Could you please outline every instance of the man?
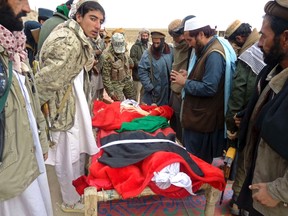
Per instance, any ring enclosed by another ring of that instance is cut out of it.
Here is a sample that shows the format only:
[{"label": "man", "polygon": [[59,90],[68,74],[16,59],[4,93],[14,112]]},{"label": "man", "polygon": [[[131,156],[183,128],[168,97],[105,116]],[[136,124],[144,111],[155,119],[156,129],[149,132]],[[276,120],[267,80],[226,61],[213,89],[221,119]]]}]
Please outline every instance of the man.
[{"label": "man", "polygon": [[42,24],[41,30],[39,36],[39,40],[37,44],[37,49],[39,53],[44,42],[48,36],[57,25],[64,22],[65,21],[69,18],[69,12],[73,3],[73,0],[69,0],[64,4],[62,4],[56,7],[56,12],[54,12],[52,17],[51,17]]},{"label": "man", "polygon": [[152,41],[152,45],[149,49],[144,52],[138,65],[138,71],[139,77],[144,89],[143,99],[143,103],[150,105],[154,104],[158,106],[164,105],[168,105],[170,92],[170,71],[172,70],[173,56],[173,47],[168,45],[165,41],[165,34],[154,30],[151,34]]},{"label": "man", "polygon": [[103,54],[103,62],[102,75],[104,87],[108,95],[112,100],[117,101],[122,101],[126,99],[131,99],[136,100],[136,94],[134,90],[134,87],[131,72],[131,68],[133,68],[134,64],[132,60],[126,51],[126,43],[124,33],[115,32],[112,36],[111,40],[111,44]]},{"label": "man", "polygon": [[243,23],[242,24],[240,20],[235,20],[234,22],[229,25],[225,32],[225,33],[224,37],[230,42],[235,51],[237,56],[241,55],[245,50],[253,45],[259,38],[259,34],[256,28],[254,28],[251,32],[251,27],[249,23]]},{"label": "man", "polygon": [[261,34],[258,45],[263,52],[264,62],[268,65],[259,73],[253,96],[249,103],[243,120],[241,120],[239,141],[241,150],[245,144],[244,153],[245,169],[247,176],[241,190],[238,200],[239,207],[248,211],[250,215],[256,216],[261,215],[270,216],[274,215],[281,216],[288,215],[288,210],[287,206],[288,200],[288,154],[287,144],[288,136],[287,119],[288,95],[288,63],[288,15],[288,6],[287,1],[277,0],[267,2],[264,8],[265,14],[260,32]]},{"label": "man", "polygon": [[90,70],[91,84],[91,92],[92,100],[103,100],[104,87],[102,77],[103,58],[102,54],[105,48],[105,44],[104,40],[99,33],[96,37],[96,38],[91,39],[92,46],[94,50],[95,63],[91,71]]},{"label": "man", "polygon": [[49,155],[46,164],[55,166],[55,170],[60,186],[63,202],[60,208],[65,212],[84,212],[84,207],[79,196],[72,184],[73,180],[84,174],[85,168],[85,154],[92,155],[98,152],[92,127],[91,118],[91,96],[89,78],[88,72],[94,64],[94,52],[89,39],[96,37],[105,18],[105,12],[102,6],[95,0],[81,0],[76,5],[76,10],[71,19],[59,25],[50,33],[42,47],[39,56],[40,71],[36,73],[35,77],[38,85],[41,105],[48,105],[50,109],[51,125],[49,129],[55,145],[49,149]]},{"label": "man", "polygon": [[40,30],[43,23],[53,15],[53,11],[48,9],[43,8],[39,8],[38,11],[38,22],[36,21],[30,20],[25,22],[24,27],[24,32],[26,36],[26,47],[28,55],[29,61],[31,67],[33,66],[33,62],[37,53],[37,45],[39,38]]},{"label": "man", "polygon": [[139,33],[138,37],[135,43],[131,46],[130,51],[130,56],[132,59],[134,63],[134,66],[132,70],[132,75],[135,89],[136,93],[136,99],[138,103],[141,103],[142,99],[143,92],[142,85],[139,79],[138,70],[138,65],[141,58],[145,50],[149,49],[150,47],[149,41],[150,31],[147,29],[144,28],[140,30]]},{"label": "man", "polygon": [[[233,79],[231,94],[229,98],[227,111],[226,114],[227,135],[228,149],[230,146],[238,148],[238,138],[237,140],[238,128],[234,119],[245,109],[252,94],[257,76],[266,64],[263,61],[263,55],[258,45],[258,41],[260,36],[257,30],[255,29],[249,34],[250,25],[247,23],[242,23],[238,20],[235,20],[227,29],[225,32],[228,39],[230,43],[237,43],[239,53],[236,70]],[[235,179],[232,186],[233,194],[232,199],[230,203],[231,213],[235,215],[240,215],[240,211],[236,203],[240,191],[245,178],[245,174],[243,164],[243,154],[237,154],[237,157],[234,159],[231,171],[232,180],[233,179],[236,171]]]},{"label": "man", "polygon": [[53,215],[52,207],[47,176],[44,162],[47,158],[48,148],[48,144],[45,129],[45,120],[41,112],[37,89],[34,80],[33,75],[28,66],[29,64],[25,47],[26,38],[23,32],[23,23],[21,17],[30,12],[30,7],[27,0],[22,1],[14,0],[0,0],[0,73],[1,77],[0,92],[0,215],[14,215],[49,216]]},{"label": "man", "polygon": [[[186,16],[183,20],[177,19],[172,21],[168,26],[168,33],[173,39],[174,56],[174,60],[172,66],[172,70],[178,71],[183,70],[187,70],[190,56],[192,49],[185,39],[184,34],[184,27],[186,20],[195,17],[193,16]],[[171,117],[170,124],[172,128],[176,133],[177,139],[183,144],[182,137],[182,128],[180,120],[180,112],[182,100],[181,92],[182,90],[182,86],[172,82],[171,85],[171,93],[169,101],[169,105],[173,108],[173,116]]]},{"label": "man", "polygon": [[192,47],[194,47],[197,60],[186,80],[185,76],[177,71],[172,71],[171,76],[172,81],[180,85],[184,86],[185,96],[183,100],[181,119],[182,127],[184,128],[183,139],[186,150],[209,163],[212,163],[214,157],[222,156],[225,145],[225,139],[224,134],[225,130],[224,121],[224,114],[226,110],[227,103],[230,92],[231,78],[234,71],[234,66],[236,58],[235,52],[231,46],[227,41],[215,36],[216,32],[210,25],[203,23],[200,17],[196,17],[186,21],[184,31],[189,31],[189,35],[194,38]]}]

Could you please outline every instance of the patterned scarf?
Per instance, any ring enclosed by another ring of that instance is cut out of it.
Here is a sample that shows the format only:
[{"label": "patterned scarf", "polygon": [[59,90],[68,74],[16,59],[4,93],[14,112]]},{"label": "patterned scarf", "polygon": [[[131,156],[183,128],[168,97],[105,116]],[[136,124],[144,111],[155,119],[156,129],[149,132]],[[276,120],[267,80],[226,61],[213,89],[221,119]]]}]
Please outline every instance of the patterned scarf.
[{"label": "patterned scarf", "polygon": [[9,60],[13,61],[14,62],[17,60],[14,58],[15,54],[18,54],[20,56],[20,60],[23,61],[27,59],[27,54],[25,50],[25,47],[26,37],[23,31],[15,31],[11,33],[10,31],[0,24],[0,45],[4,47],[7,51],[9,56]]}]

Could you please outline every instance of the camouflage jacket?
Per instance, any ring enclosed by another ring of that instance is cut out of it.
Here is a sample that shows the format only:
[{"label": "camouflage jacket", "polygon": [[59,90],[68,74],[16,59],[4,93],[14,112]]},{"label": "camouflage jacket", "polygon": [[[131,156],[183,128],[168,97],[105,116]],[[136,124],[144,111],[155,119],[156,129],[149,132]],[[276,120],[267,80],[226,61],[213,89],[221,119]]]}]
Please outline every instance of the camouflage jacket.
[{"label": "camouflage jacket", "polygon": [[93,49],[89,40],[85,35],[82,29],[76,21],[71,19],[66,22],[57,26],[45,41],[39,54],[40,71],[36,73],[35,77],[39,92],[41,105],[49,101],[50,116],[52,125],[52,130],[57,131],[65,131],[69,129],[74,125],[75,111],[75,96],[73,90],[69,93],[68,98],[65,102],[63,108],[57,118],[57,111],[69,86],[73,85],[74,80],[84,67],[84,89],[88,103],[91,105],[90,97],[89,96],[90,92],[88,71],[92,68],[94,60]]},{"label": "camouflage jacket", "polygon": [[113,49],[111,45],[107,50],[104,50],[103,55],[103,63],[102,74],[103,82],[105,89],[107,92],[109,96],[114,95],[114,90],[115,86],[117,89],[117,83],[128,80],[132,80],[131,69],[129,68],[133,68],[134,64],[133,61],[126,51],[124,54],[116,54]]}]

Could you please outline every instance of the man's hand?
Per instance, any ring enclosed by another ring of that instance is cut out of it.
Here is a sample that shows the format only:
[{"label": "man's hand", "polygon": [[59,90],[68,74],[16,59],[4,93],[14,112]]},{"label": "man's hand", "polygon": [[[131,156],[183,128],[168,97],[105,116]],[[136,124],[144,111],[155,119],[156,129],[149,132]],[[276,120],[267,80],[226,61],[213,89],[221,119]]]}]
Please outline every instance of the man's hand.
[{"label": "man's hand", "polygon": [[185,84],[185,82],[187,78],[187,71],[185,70],[180,70],[179,72],[172,70],[171,74],[170,75],[170,80],[172,83],[176,83],[182,86],[186,85]]},{"label": "man's hand", "polygon": [[110,96],[113,101],[119,101],[119,99],[116,95],[112,95]]},{"label": "man's hand", "polygon": [[48,152],[43,154],[44,161],[46,161],[48,157]]},{"label": "man's hand", "polygon": [[237,137],[237,132],[232,132],[228,130],[227,131],[227,137],[231,140],[235,140]]},{"label": "man's hand", "polygon": [[233,118],[236,126],[239,128],[240,126],[241,121],[242,117],[238,118],[240,117],[237,117],[237,113],[236,113]]},{"label": "man's hand", "polygon": [[256,190],[255,191],[252,196],[253,200],[258,202],[263,205],[269,207],[273,207],[277,206],[277,204],[281,201],[273,199],[271,195],[268,192],[267,187],[267,183],[259,183],[257,184],[253,184],[249,186],[249,189],[254,190]]}]

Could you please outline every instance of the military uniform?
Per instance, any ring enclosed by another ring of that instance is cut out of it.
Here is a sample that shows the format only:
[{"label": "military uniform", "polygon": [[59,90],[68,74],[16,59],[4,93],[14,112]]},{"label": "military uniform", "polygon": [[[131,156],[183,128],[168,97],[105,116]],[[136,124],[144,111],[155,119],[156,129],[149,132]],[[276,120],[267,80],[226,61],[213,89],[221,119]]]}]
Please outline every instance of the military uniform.
[{"label": "military uniform", "polygon": [[125,99],[131,99],[136,100],[136,93],[134,87],[132,78],[131,69],[134,65],[133,61],[126,52],[125,41],[121,41],[123,43],[119,49],[115,46],[116,44],[113,45],[113,37],[117,34],[121,37],[121,33],[115,33],[112,37],[111,45],[103,54],[103,64],[102,75],[104,87],[109,96],[114,100],[122,101]]}]

